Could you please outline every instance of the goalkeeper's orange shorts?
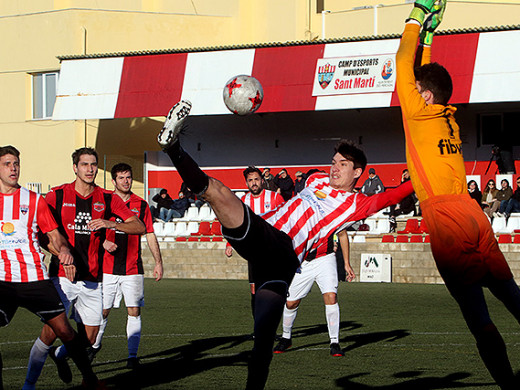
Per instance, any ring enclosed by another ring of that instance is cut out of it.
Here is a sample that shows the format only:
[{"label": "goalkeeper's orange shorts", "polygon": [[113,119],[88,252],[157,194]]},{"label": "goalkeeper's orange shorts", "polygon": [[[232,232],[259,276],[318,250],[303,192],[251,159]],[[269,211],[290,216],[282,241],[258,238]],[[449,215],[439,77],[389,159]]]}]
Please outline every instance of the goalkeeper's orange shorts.
[{"label": "goalkeeper's orange shorts", "polygon": [[430,234],[432,252],[440,274],[446,282],[458,282],[466,284],[474,283],[489,274],[500,280],[510,280],[513,276],[505,258],[499,247],[488,219],[476,201],[466,194],[460,195],[443,195],[433,197],[421,202],[421,209]]}]

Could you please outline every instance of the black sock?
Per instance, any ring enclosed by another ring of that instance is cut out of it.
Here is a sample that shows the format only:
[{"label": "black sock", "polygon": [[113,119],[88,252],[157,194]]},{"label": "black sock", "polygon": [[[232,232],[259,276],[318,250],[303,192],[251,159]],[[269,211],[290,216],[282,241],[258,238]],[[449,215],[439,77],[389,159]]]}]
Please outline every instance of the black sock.
[{"label": "black sock", "polygon": [[481,357],[488,370],[495,381],[502,389],[516,389],[515,382],[516,381],[509,361],[505,344],[499,332],[493,324],[486,329],[480,332],[476,337],[478,350]]},{"label": "black sock", "polygon": [[[251,358],[248,367],[248,376],[246,390],[255,390],[264,389],[269,373],[269,366],[272,359],[273,349],[276,332],[282,316],[284,307],[286,300],[286,295],[263,287],[255,293],[256,300],[255,305],[255,340]],[[284,285],[285,292],[287,287]]]},{"label": "black sock", "polygon": [[173,164],[174,164],[187,187],[193,191],[196,195],[203,194],[207,188],[209,183],[209,178],[200,168],[196,162],[181,147],[179,142],[176,142],[163,151],[168,154]]},{"label": "black sock", "polygon": [[1,353],[0,355],[0,390],[3,390],[2,371],[3,367],[2,358]]},{"label": "black sock", "polygon": [[82,375],[85,382],[88,386],[92,386],[93,384],[97,383],[97,377],[93,371],[87,353],[87,349],[91,346],[87,339],[85,339],[77,334],[75,334],[75,337],[70,341],[64,343],[67,350],[69,356],[74,362],[78,368]]}]

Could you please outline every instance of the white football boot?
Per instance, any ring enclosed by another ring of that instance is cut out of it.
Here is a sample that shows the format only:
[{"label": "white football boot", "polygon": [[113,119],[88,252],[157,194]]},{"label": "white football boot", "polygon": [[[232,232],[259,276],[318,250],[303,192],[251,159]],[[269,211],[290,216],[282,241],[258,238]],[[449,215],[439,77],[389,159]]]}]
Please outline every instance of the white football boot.
[{"label": "white football boot", "polygon": [[158,142],[163,149],[168,147],[177,141],[178,137],[181,132],[182,128],[182,124],[187,116],[188,116],[192,106],[191,102],[185,100],[181,100],[172,107],[167,116],[162,129],[159,134],[157,138]]}]

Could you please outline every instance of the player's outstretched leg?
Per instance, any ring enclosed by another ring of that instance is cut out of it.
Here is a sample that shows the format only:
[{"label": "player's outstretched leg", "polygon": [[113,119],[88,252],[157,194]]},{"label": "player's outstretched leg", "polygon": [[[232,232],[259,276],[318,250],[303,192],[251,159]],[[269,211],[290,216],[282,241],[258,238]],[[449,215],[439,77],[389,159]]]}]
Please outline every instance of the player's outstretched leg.
[{"label": "player's outstretched leg", "polygon": [[185,183],[195,194],[204,198],[211,206],[222,225],[227,228],[233,229],[242,225],[244,218],[244,210],[242,202],[234,195],[230,189],[225,186],[218,180],[208,177],[200,168],[190,155],[184,151],[179,142],[179,136],[184,130],[184,122],[188,115],[191,108],[191,103],[183,100],[175,105],[170,111],[163,127],[158,137],[158,141],[165,153],[167,153]]},{"label": "player's outstretched leg", "polygon": [[272,359],[273,347],[277,329],[281,319],[286,298],[287,285],[279,282],[271,282],[265,287],[261,288],[256,292],[255,317],[255,339],[251,359],[248,366],[248,376],[246,390],[253,390],[264,389],[269,373],[269,366]]}]

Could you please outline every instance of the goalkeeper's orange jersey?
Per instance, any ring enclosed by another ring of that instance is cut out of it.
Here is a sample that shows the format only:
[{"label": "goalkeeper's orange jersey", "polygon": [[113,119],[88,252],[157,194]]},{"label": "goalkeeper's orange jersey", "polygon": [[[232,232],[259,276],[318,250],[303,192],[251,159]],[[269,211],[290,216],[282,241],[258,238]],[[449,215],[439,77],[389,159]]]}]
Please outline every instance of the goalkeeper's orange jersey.
[{"label": "goalkeeper's orange jersey", "polygon": [[[407,24],[404,31],[396,58],[397,66],[397,91],[402,111],[406,142],[406,153],[408,168],[415,191],[420,202],[434,196],[452,194],[467,194],[466,175],[462,152],[462,145],[459,133],[459,128],[453,115],[457,108],[436,104],[428,105],[419,93],[416,86],[414,72],[414,62],[420,27],[415,24]],[[429,63],[431,55],[430,47],[425,47],[422,56],[422,63]]]}]

